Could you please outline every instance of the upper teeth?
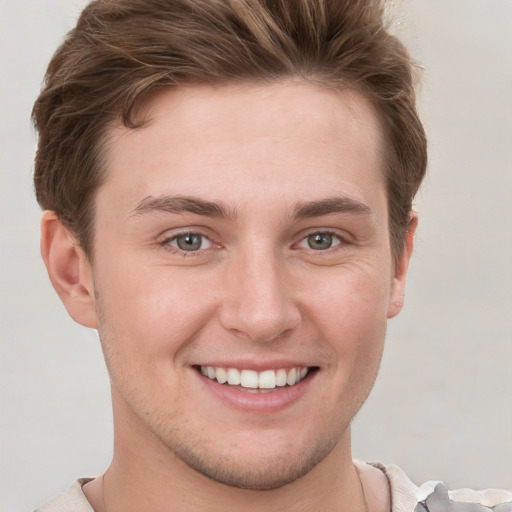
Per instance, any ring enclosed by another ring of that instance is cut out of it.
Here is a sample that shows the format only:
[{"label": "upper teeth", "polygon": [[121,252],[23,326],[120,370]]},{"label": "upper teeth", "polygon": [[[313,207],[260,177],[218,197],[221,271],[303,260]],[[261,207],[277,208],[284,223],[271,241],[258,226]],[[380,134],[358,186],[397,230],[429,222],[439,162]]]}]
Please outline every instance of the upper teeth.
[{"label": "upper teeth", "polygon": [[227,383],[233,385],[256,389],[256,388],[267,389],[271,389],[277,386],[294,385],[301,381],[306,375],[308,371],[308,367],[296,367],[289,369],[266,370],[261,372],[245,369],[241,370],[234,368],[227,368],[207,366],[201,366],[200,369],[203,375],[213,380],[217,380],[221,384]]}]

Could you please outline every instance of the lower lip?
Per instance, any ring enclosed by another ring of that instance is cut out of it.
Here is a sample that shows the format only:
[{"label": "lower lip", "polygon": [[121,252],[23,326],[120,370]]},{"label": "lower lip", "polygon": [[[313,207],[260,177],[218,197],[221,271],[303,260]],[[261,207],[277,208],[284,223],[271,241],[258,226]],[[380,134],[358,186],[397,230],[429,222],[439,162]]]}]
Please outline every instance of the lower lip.
[{"label": "lower lip", "polygon": [[219,384],[218,382],[208,378],[196,371],[198,377],[206,388],[214,395],[225,403],[231,406],[239,409],[261,413],[266,412],[276,412],[291,405],[299,400],[306,392],[308,388],[316,376],[317,372],[311,372],[302,380],[297,384],[290,386],[276,387],[274,391],[268,392],[256,392],[242,391],[236,387],[225,384]]}]

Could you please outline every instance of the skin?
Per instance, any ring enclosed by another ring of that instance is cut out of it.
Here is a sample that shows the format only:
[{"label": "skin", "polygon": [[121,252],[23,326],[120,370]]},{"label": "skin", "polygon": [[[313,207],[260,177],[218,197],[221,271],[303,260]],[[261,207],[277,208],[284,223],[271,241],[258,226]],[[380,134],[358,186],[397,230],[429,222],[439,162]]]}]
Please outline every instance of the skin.
[{"label": "skin", "polygon": [[[395,259],[391,253],[383,169],[384,143],[378,119],[370,104],[355,91],[331,92],[301,82],[261,86],[188,87],[160,93],[147,106],[145,127],[135,130],[113,126],[107,157],[108,177],[97,193],[94,253],[89,260],[51,211],[43,217],[42,251],[52,282],[74,320],[98,330],[111,379],[115,430],[114,458],[105,475],[83,488],[95,510],[291,510],[340,510],[366,510],[388,510],[389,503],[382,474],[366,465],[357,474],[350,451],[350,422],[371,391],[380,363],[387,321],[400,311],[416,219],[413,215],[403,252]],[[213,383],[198,373],[198,364],[257,369],[298,365],[314,369],[292,401],[260,402],[241,408],[211,392]],[[199,250],[181,251],[186,233],[200,235]],[[311,247],[312,236],[319,236],[328,248]]]}]

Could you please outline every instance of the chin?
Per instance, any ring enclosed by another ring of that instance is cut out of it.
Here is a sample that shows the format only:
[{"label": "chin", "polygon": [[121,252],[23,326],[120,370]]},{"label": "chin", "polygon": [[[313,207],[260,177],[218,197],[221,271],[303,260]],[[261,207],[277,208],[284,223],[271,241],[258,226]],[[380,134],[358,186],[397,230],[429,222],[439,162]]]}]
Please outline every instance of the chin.
[{"label": "chin", "polygon": [[231,446],[231,453],[213,453],[209,450],[196,450],[186,447],[175,446],[171,448],[178,457],[191,469],[216,482],[232,487],[251,490],[272,490],[288,485],[303,477],[332,452],[337,443],[332,440],[325,440],[320,444],[301,448],[296,444],[282,448],[279,453],[266,447],[256,453],[249,453],[243,454],[236,450],[236,445]]}]

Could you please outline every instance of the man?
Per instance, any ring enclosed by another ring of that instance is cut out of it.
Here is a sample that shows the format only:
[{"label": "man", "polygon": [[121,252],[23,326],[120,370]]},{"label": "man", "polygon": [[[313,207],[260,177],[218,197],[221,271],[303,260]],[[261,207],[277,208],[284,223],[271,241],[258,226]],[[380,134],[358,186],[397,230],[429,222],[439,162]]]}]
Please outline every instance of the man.
[{"label": "man", "polygon": [[[35,171],[36,194],[43,209],[41,250],[52,283],[73,319],[98,331],[112,383],[115,446],[112,464],[100,478],[78,480],[67,493],[39,510],[108,511],[273,510],[381,512],[447,505],[444,486],[415,488],[398,469],[352,462],[349,425],[371,390],[380,363],[387,320],[400,312],[417,219],[411,205],[426,169],[426,139],[415,109],[411,62],[402,44],[383,29],[383,7],[376,1],[107,0],[90,3],[48,67],[45,86],[33,110],[40,138]],[[487,506],[512,500],[504,493],[490,497]]]}]

